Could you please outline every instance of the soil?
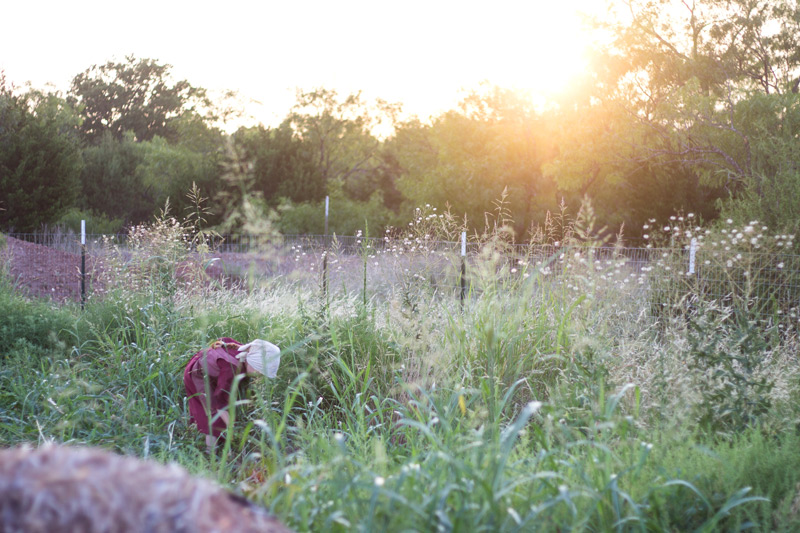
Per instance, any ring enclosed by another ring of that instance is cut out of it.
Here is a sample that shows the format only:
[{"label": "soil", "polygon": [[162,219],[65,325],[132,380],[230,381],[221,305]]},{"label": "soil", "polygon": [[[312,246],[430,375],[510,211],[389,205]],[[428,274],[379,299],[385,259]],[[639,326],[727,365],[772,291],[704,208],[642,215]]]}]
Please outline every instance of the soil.
[{"label": "soil", "polygon": [[[321,286],[322,255],[319,249],[297,249],[293,247],[260,253],[215,252],[201,258],[196,256],[175,266],[175,273],[177,280],[193,287],[247,287],[266,279],[282,279],[290,283],[316,288]],[[81,302],[81,253],[77,243],[62,240],[53,246],[30,242],[6,236],[7,245],[0,252],[0,269],[4,269],[19,291],[31,297],[47,297],[59,302]],[[91,243],[86,254],[86,275],[85,284],[87,299],[101,297],[108,285],[127,282],[135,273],[128,269],[121,274],[114,273],[110,266],[116,261],[107,261],[111,249],[96,243]],[[331,255],[328,264],[328,287],[349,292],[362,290],[364,264],[358,256],[345,253]],[[370,259],[370,287],[375,291],[378,284],[398,283],[390,260],[380,267]],[[405,258],[394,266],[394,270],[414,270]]]},{"label": "soil", "polygon": [[[60,302],[81,300],[81,253],[65,251],[58,248],[7,237],[7,245],[0,253],[0,269],[4,266],[10,278],[18,290],[32,297],[47,297]],[[243,253],[214,253],[200,261],[188,261],[176,266],[176,274],[179,280],[187,281],[200,279],[203,283],[218,287],[229,287],[247,284],[242,281],[254,273],[261,277],[288,276],[304,269],[299,267],[304,263],[316,263],[318,258],[310,258],[297,264],[290,256],[270,260],[262,256]],[[85,286],[87,295],[103,293],[105,287],[104,280],[109,278],[102,248],[95,248],[86,253],[86,273]],[[316,279],[317,275],[310,269],[311,278]],[[307,272],[310,267],[306,265]]]},{"label": "soil", "polygon": [[[81,295],[81,255],[13,238],[7,236],[7,245],[1,253],[9,277],[19,290],[33,297],[49,297],[59,301],[71,300],[79,302]],[[87,270],[91,270],[93,259],[87,256]]]}]

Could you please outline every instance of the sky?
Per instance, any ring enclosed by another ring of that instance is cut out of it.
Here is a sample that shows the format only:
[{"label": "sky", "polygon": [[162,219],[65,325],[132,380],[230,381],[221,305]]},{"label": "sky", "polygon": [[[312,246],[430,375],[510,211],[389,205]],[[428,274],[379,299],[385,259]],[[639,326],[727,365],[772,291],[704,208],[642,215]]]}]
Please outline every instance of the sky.
[{"label": "sky", "polygon": [[65,92],[74,76],[93,65],[123,59],[127,54],[171,64],[173,76],[215,93],[237,90],[251,122],[274,126],[286,116],[295,100],[296,90],[323,87],[344,94],[360,91],[367,100],[378,98],[403,104],[404,111],[424,119],[456,106],[467,90],[477,88],[481,82],[529,91],[541,98],[564,87],[583,67],[582,49],[591,40],[577,13],[597,10],[601,0],[485,0],[480,2],[427,0],[387,1],[340,0],[272,1],[141,0],[136,2],[27,0],[3,5],[4,28],[0,33],[0,66],[9,81],[20,87],[29,82],[38,89],[50,85]]}]

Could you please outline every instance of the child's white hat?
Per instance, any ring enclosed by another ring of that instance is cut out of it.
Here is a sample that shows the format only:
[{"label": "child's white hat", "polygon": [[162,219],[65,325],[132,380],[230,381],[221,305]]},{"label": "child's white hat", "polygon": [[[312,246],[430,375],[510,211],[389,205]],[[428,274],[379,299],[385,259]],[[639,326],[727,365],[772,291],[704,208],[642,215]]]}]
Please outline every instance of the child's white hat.
[{"label": "child's white hat", "polygon": [[265,340],[257,339],[247,344],[243,345],[238,348],[239,353],[237,357],[250,365],[258,372],[270,378],[275,378],[280,362],[280,349],[275,345]]}]

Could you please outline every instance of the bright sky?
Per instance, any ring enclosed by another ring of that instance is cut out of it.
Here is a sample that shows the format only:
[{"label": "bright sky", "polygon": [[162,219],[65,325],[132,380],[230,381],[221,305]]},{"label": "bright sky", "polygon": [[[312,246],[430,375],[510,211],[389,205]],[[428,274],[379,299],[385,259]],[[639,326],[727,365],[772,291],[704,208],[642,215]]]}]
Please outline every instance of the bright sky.
[{"label": "bright sky", "polygon": [[4,24],[0,36],[0,66],[8,80],[19,86],[29,81],[37,88],[50,83],[65,91],[74,76],[91,66],[131,54],[173,65],[173,76],[213,91],[235,90],[252,102],[246,111],[265,124],[276,124],[286,116],[295,99],[295,89],[329,88],[344,94],[360,90],[367,99],[379,98],[404,104],[404,110],[423,118],[454,107],[467,89],[475,88],[483,80],[503,87],[528,89],[540,93],[561,88],[583,65],[581,51],[590,38],[582,29],[577,11],[602,7],[601,0],[500,0],[462,1],[418,0],[395,1],[365,0],[230,0],[226,1],[142,0],[135,2],[110,2],[106,0],[31,0],[8,2],[3,7]]}]

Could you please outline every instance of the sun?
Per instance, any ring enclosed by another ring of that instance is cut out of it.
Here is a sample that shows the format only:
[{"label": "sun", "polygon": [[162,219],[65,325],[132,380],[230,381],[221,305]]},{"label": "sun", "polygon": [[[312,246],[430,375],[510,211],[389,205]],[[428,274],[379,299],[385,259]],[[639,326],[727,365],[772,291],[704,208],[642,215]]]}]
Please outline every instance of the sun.
[{"label": "sun", "polygon": [[491,67],[491,75],[486,78],[496,85],[525,91],[540,98],[549,99],[568,89],[586,70],[588,63],[587,53],[593,38],[591,31],[587,27],[581,14],[592,8],[590,2],[572,2],[555,3],[531,2],[527,9],[521,9],[517,14],[517,18],[508,25],[491,30],[490,42],[494,44],[496,60]]}]

